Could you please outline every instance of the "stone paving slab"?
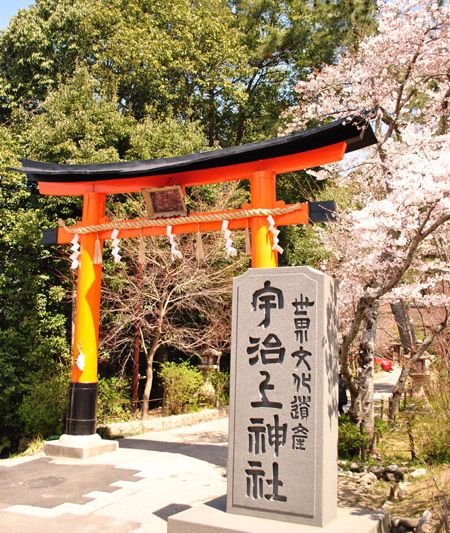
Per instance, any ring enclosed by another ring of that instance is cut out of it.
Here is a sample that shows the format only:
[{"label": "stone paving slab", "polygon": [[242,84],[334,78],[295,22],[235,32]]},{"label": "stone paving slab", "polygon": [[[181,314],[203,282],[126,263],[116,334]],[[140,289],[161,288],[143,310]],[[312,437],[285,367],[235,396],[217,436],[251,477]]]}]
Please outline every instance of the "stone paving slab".
[{"label": "stone paving slab", "polygon": [[70,531],[70,533],[97,533],[101,531],[105,531],[112,532],[119,531],[124,533],[136,531],[141,525],[137,522],[119,520],[113,517],[109,517],[98,515],[91,515],[80,517],[76,515],[64,514],[58,517],[48,518],[21,515],[16,513],[6,511],[0,514],[0,530],[5,533],[13,532],[16,533],[22,532],[33,533],[61,533],[65,531]]},{"label": "stone paving slab", "polygon": [[18,505],[25,505],[48,508],[53,508],[64,503],[84,504],[92,498],[85,495],[92,490],[94,479],[95,481],[95,490],[108,493],[119,489],[111,483],[122,481],[138,481],[138,470],[117,468],[113,465],[71,465],[54,463],[50,458],[40,458],[12,467],[0,467],[0,500],[1,504]]},{"label": "stone paving slab", "polygon": [[113,532],[154,533],[166,533],[168,517],[222,494],[226,489],[225,469],[227,457],[227,438],[228,420],[224,418],[188,427],[159,432],[148,433],[120,440],[119,451],[85,459],[42,457],[42,453],[34,456],[0,461],[0,529],[1,533],[34,532],[57,533],[66,530],[77,533],[106,530]]}]

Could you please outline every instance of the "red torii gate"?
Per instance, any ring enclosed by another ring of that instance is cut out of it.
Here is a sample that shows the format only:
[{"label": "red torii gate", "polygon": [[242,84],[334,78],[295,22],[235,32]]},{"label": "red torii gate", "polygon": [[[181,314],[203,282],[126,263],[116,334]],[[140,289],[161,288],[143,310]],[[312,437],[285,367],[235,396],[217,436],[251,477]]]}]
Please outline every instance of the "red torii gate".
[{"label": "red torii gate", "polygon": [[[186,186],[190,186],[244,179],[250,179],[251,203],[240,210],[195,214],[173,220],[173,234],[183,233],[221,231],[223,220],[229,220],[229,230],[244,229],[250,221],[253,268],[277,267],[277,252],[272,249],[272,237],[267,224],[267,215],[272,215],[277,226],[328,220],[334,207],[332,202],[286,205],[276,199],[276,174],[315,167],[341,160],[345,153],[374,144],[376,139],[369,125],[362,127],[360,119],[345,118],[321,127],[266,141],[215,151],[166,159],[89,165],[64,165],[45,163],[24,159],[22,168],[12,169],[26,174],[29,180],[38,182],[40,194],[62,196],[83,195],[83,209],[81,222],[69,228],[64,226],[44,232],[44,243],[69,244],[76,233],[80,235],[81,252],[78,276],[69,408],[66,429],[67,435],[92,435],[96,432],[97,370],[101,280],[102,266],[95,261],[96,241],[102,246],[104,240],[111,239],[112,228],[120,228],[120,238],[160,235],[165,235],[169,219],[160,222],[148,219],[133,221],[110,221],[105,218],[106,194],[140,192],[146,189],[179,185],[184,190]],[[85,365],[80,369],[77,360],[82,350]],[[198,221],[202,215],[214,215],[210,220]]]}]

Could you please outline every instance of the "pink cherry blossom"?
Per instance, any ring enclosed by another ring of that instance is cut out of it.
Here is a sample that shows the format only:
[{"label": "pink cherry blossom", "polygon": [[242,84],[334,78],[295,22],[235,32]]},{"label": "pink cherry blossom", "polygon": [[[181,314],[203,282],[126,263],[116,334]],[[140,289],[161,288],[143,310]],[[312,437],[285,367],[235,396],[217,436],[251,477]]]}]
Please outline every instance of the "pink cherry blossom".
[{"label": "pink cherry blossom", "polygon": [[[339,353],[343,372],[349,386],[352,400],[351,411],[353,417],[362,421],[370,437],[374,436],[373,371],[374,334],[379,304],[401,299],[427,306],[450,307],[450,268],[449,264],[450,220],[450,136],[448,132],[448,110],[450,93],[448,52],[450,48],[449,9],[448,2],[441,6],[435,0],[379,0],[378,5],[378,31],[361,42],[357,50],[345,50],[335,63],[327,66],[297,84],[297,104],[286,114],[290,121],[285,133],[308,127],[310,122],[348,116],[368,117],[379,141],[376,146],[351,154],[340,164],[308,172],[319,179],[330,178],[330,183],[348,193],[349,209],[338,208],[337,222],[317,230],[330,256],[321,266],[339,280],[340,342]],[[446,312],[445,320],[435,327],[419,349],[403,367],[396,396],[396,405],[414,359],[430,345],[435,335],[446,327],[450,315]],[[350,363],[352,352],[355,369]]]},{"label": "pink cherry blossom", "polygon": [[[379,140],[378,146],[346,159],[343,165],[308,172],[320,180],[333,175],[336,183],[353,191],[353,209],[338,214],[338,221],[331,230],[321,230],[321,236],[330,253],[330,259],[324,267],[341,280],[340,305],[343,330],[351,325],[355,308],[360,298],[368,295],[386,301],[400,297],[418,299],[422,293],[431,301],[430,291],[448,281],[448,272],[443,271],[435,233],[441,233],[441,242],[448,242],[450,207],[450,136],[446,132],[448,88],[449,5],[439,7],[437,2],[421,0],[378,1],[379,14],[377,34],[363,39],[357,51],[346,50],[334,65],[329,65],[297,84],[298,104],[290,110],[293,118],[286,131],[304,128],[311,119],[345,116],[359,110],[373,108],[372,123]],[[433,275],[433,263],[446,276],[439,278]],[[449,303],[449,299],[436,291],[435,296],[440,302]],[[419,268],[425,259],[430,269]]]}]

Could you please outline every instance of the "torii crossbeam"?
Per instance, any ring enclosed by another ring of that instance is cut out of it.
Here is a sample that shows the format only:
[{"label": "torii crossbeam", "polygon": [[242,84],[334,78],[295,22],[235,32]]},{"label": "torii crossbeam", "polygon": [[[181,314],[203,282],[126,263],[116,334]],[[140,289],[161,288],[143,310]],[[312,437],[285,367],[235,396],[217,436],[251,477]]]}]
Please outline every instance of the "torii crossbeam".
[{"label": "torii crossbeam", "polygon": [[[362,127],[359,121],[346,118],[325,126],[266,141],[220,150],[166,159],[105,164],[79,165],[60,165],[23,159],[23,167],[12,170],[26,173],[29,180],[37,181],[40,194],[62,196],[83,195],[82,222],[69,228],[63,227],[45,232],[44,238],[47,243],[68,244],[77,232],[80,236],[81,251],[78,273],[73,352],[72,379],[66,429],[67,435],[94,435],[96,430],[96,405],[98,382],[97,373],[101,278],[102,266],[94,261],[96,241],[111,239],[111,227],[120,228],[121,238],[165,234],[169,220],[157,221],[143,219],[110,223],[105,217],[106,195],[141,191],[150,188],[178,185],[182,187],[237,180],[250,179],[251,203],[243,209],[209,214],[208,220],[200,220],[206,213],[192,213],[188,216],[173,220],[173,233],[220,231],[222,220],[229,220],[229,230],[245,228],[249,223],[251,234],[253,268],[277,267],[277,252],[272,249],[273,241],[267,222],[267,213],[272,215],[276,225],[305,224],[310,222],[328,220],[332,202],[287,205],[276,200],[276,174],[315,167],[341,160],[344,154],[377,143],[369,124]],[[76,363],[81,351],[85,357],[82,370]]]}]

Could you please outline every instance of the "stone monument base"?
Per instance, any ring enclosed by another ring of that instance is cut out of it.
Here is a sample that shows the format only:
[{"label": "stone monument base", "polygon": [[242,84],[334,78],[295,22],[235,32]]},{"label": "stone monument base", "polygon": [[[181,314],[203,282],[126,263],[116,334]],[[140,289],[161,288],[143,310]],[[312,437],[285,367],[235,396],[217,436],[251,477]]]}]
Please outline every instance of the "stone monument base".
[{"label": "stone monument base", "polygon": [[88,435],[71,435],[63,434],[58,440],[52,441],[46,441],[44,444],[44,452],[47,456],[75,458],[83,459],[105,453],[110,452],[118,451],[118,442],[113,440],[106,440],[101,438],[98,434]]},{"label": "stone monument base", "polygon": [[220,497],[210,502],[184,511],[168,518],[168,524],[167,533],[297,533],[387,533],[388,529],[386,516],[381,512],[375,512],[361,509],[343,508],[338,508],[337,518],[324,527],[318,527],[234,514],[225,512],[226,498]]}]

